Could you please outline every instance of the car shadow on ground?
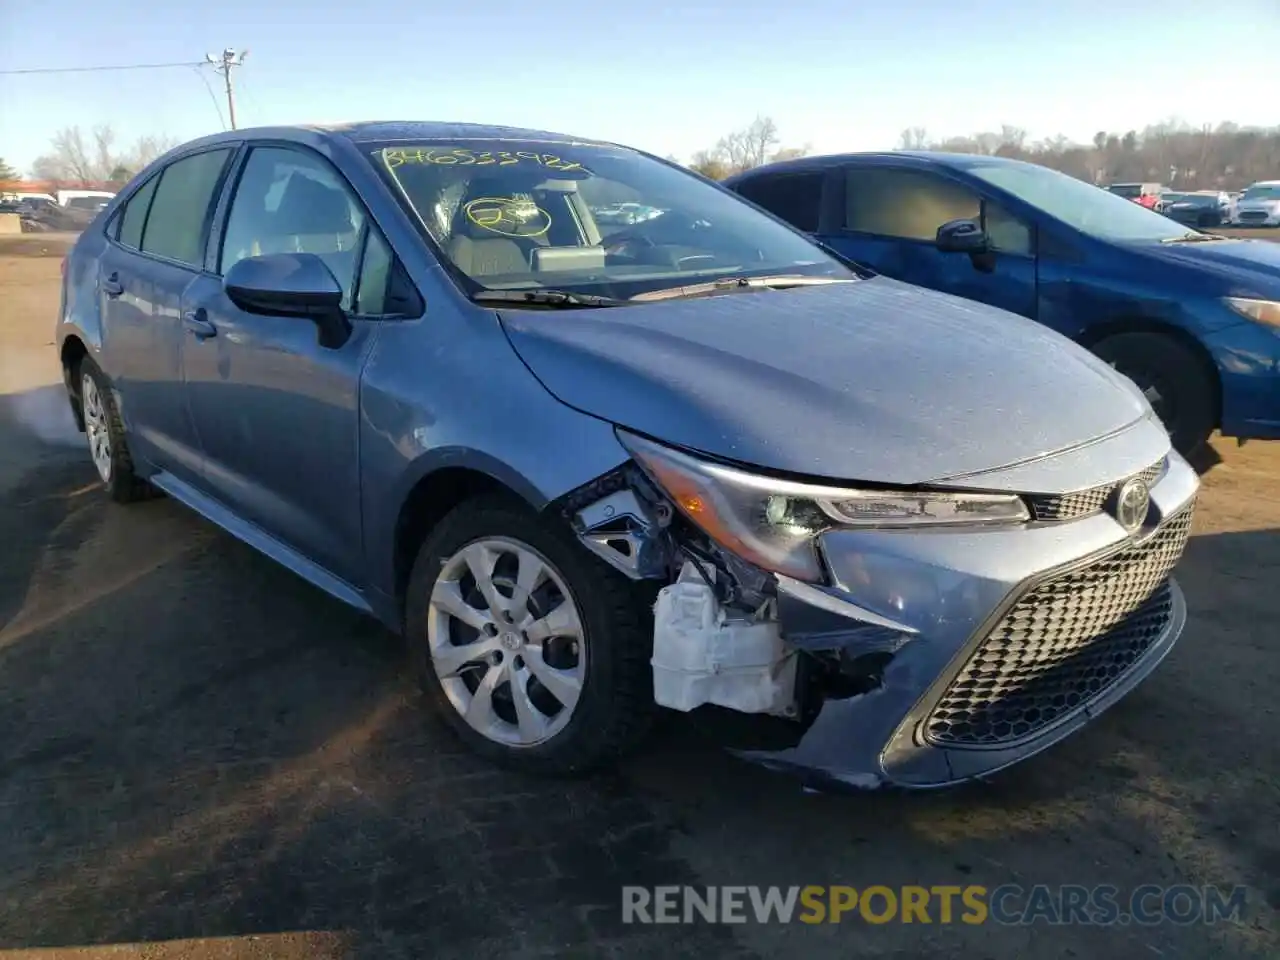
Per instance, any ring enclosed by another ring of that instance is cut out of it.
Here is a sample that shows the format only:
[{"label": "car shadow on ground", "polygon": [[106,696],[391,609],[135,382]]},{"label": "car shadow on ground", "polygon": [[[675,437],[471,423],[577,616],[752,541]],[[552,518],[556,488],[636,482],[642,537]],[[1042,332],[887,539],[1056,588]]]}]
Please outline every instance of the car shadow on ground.
[{"label": "car shadow on ground", "polygon": [[[164,499],[123,509],[81,489],[94,478],[83,455],[49,453],[0,502],[0,529],[16,532],[0,574],[0,863],[0,949],[152,941],[304,931],[340,931],[352,957],[597,956],[847,956],[851,934],[870,956],[1235,956],[1273,944],[1275,909],[1280,906],[1274,706],[1277,678],[1269,590],[1280,564],[1280,532],[1270,531],[1195,537],[1182,567],[1193,617],[1186,637],[1160,671],[1098,723],[1055,750],[986,784],[939,794],[818,796],[723,754],[705,717],[670,715],[641,754],[614,773],[573,783],[502,773],[470,755],[425,712],[403,668],[401,644],[386,632]],[[1008,929],[887,925],[649,927],[621,923],[621,886],[671,884],[1094,884],[1249,884],[1249,910],[1243,925]]]}]

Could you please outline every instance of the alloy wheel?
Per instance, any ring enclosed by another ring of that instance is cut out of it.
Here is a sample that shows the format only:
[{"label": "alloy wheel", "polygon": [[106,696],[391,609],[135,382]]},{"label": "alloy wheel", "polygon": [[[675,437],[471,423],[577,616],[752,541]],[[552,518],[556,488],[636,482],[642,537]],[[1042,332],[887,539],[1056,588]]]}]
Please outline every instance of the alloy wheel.
[{"label": "alloy wheel", "polygon": [[93,461],[103,483],[110,483],[112,474],[112,446],[109,422],[104,399],[94,378],[86,373],[82,378],[81,386],[82,404],[86,435]]},{"label": "alloy wheel", "polygon": [[494,742],[521,749],[543,743],[563,730],[575,712],[586,677],[587,653],[582,613],[562,575],[540,552],[520,541],[502,536],[474,540],[445,561],[433,587],[427,613],[428,650],[434,670],[451,705],[473,729]]}]

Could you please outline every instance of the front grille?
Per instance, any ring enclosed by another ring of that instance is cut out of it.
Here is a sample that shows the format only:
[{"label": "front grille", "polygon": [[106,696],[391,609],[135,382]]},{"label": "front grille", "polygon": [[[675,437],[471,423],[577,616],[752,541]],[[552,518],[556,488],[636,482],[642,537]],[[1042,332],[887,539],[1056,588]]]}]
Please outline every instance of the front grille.
[{"label": "front grille", "polygon": [[1015,603],[982,642],[934,706],[924,723],[925,738],[939,746],[998,747],[1024,739],[1097,697],[1124,675],[1156,642],[1169,623],[1173,602],[1168,577],[1184,550],[1190,531],[1194,504],[1189,504],[1142,544],[1132,546],[1036,586]]},{"label": "front grille", "polygon": [[[1033,518],[1039,521],[1064,521],[1078,519],[1099,512],[1122,481],[1081,491],[1058,495],[1033,495],[1028,498]],[[1164,468],[1163,459],[1138,475],[1150,486],[1158,479]]]},{"label": "front grille", "polygon": [[1263,222],[1268,219],[1269,215],[1266,211],[1242,211],[1238,213],[1238,220],[1241,222]]}]

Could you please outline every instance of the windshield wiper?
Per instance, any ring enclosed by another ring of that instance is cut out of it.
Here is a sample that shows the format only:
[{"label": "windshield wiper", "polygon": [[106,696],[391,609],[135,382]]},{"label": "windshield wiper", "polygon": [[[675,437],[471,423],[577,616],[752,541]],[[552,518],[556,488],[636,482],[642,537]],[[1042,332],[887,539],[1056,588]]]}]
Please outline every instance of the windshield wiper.
[{"label": "windshield wiper", "polygon": [[587,308],[625,306],[629,301],[611,297],[556,290],[538,289],[540,290],[481,290],[471,295],[470,299],[479,303],[501,303],[558,308]]},{"label": "windshield wiper", "polygon": [[1205,233],[1201,233],[1193,231],[1179,237],[1163,239],[1161,242],[1166,244],[1171,243],[1180,243],[1203,242],[1225,240],[1229,238],[1219,235]]},{"label": "windshield wiper", "polygon": [[857,282],[857,278],[839,278],[803,275],[777,275],[760,277],[728,277],[706,282],[651,291],[631,297],[630,302],[638,302],[693,297],[745,290],[775,289]]}]

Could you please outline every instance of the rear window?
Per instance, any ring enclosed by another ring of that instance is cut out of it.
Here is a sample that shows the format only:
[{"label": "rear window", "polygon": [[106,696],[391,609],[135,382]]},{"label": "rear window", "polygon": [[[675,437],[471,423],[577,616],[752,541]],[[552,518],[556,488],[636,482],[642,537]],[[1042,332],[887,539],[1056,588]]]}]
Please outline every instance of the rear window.
[{"label": "rear window", "polygon": [[202,266],[207,223],[212,201],[231,150],[221,149],[197,154],[180,159],[166,167],[160,177],[146,222],[141,245],[143,251],[194,266]]},{"label": "rear window", "polygon": [[120,220],[119,242],[134,249],[141,248],[143,230],[152,199],[158,182],[158,177],[152,177],[126,202]]}]

